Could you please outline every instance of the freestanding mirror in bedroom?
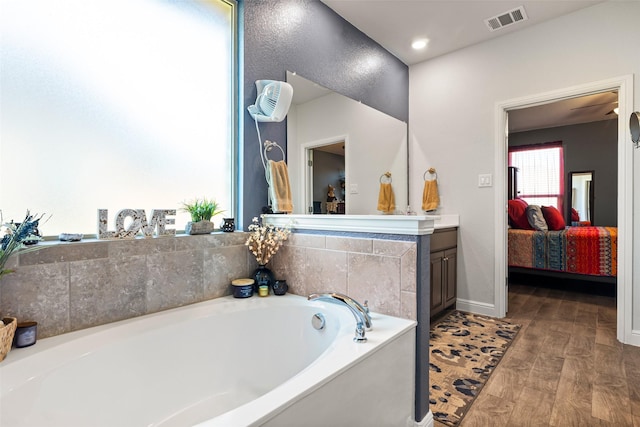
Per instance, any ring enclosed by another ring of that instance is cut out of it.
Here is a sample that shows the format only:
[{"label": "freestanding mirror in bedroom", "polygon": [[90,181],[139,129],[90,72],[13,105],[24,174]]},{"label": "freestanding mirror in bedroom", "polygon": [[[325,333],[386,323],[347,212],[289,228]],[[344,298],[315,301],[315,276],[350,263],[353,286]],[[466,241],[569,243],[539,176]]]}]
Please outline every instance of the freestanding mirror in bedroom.
[{"label": "freestanding mirror in bedroom", "polygon": [[572,219],[572,207],[578,214],[578,221],[582,222],[587,221],[592,225],[594,224],[594,190],[595,186],[594,177],[594,170],[589,171],[573,171],[569,173],[569,187],[570,191],[569,196],[571,197],[568,210],[567,218],[569,223],[576,222],[575,215]]}]

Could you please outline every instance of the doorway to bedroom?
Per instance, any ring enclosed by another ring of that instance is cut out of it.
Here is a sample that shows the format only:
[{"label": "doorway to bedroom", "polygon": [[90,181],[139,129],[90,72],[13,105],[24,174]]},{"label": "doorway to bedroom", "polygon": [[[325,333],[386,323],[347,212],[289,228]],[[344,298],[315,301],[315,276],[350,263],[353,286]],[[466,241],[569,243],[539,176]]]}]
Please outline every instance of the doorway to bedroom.
[{"label": "doorway to bedroom", "polygon": [[537,285],[615,297],[617,269],[617,190],[618,92],[613,90],[570,98],[542,105],[515,110],[508,113],[508,155],[507,192],[509,221],[507,257],[508,263],[509,283],[532,283]]},{"label": "doorway to bedroom", "polygon": [[[632,305],[631,300],[631,227],[633,195],[631,191],[633,150],[626,143],[624,120],[617,120],[616,112],[623,118],[632,110],[632,79],[630,75],[617,78],[513,100],[497,104],[496,130],[504,129],[505,140],[497,141],[496,184],[503,184],[504,194],[496,194],[501,209],[508,205],[507,187],[511,190],[510,199],[530,199],[531,204],[553,206],[556,218],[565,224],[554,223],[558,229],[568,225],[582,234],[592,225],[608,228],[614,235],[618,245],[610,244],[609,250],[618,256],[610,271],[602,271],[604,277],[609,276],[609,283],[601,284],[598,273],[590,270],[587,278],[596,277],[591,286],[612,286],[616,289],[617,339],[622,342],[638,345],[637,338],[631,332]],[[563,149],[560,179],[556,181],[556,189],[532,190],[527,182],[531,177],[522,177],[522,171],[509,175],[509,147],[543,147],[545,143],[554,143]],[[506,209],[496,220],[496,312],[503,315],[507,312],[509,266],[513,262],[508,253],[515,244],[508,239],[509,216]],[[543,254],[537,253],[535,244],[531,244],[532,249],[520,257],[534,259],[538,264],[529,265],[537,270],[551,270]],[[544,115],[558,108],[565,108],[565,120],[560,122],[556,116],[553,123],[544,123]],[[593,208],[589,212],[589,203],[580,205],[580,211],[573,206],[588,194],[581,191],[584,186],[590,192]],[[590,151],[600,151],[599,158],[609,166],[602,166],[589,159]],[[600,119],[581,120],[575,117],[588,115],[586,111],[605,115]],[[579,183],[578,173],[592,171],[590,183]],[[552,252],[567,249],[560,240],[551,243]],[[583,211],[583,218],[572,220],[572,207],[576,212]],[[540,208],[536,212],[532,217],[545,218]],[[599,199],[605,199],[607,206],[596,204]],[[520,180],[515,190],[513,180]],[[590,260],[586,263],[594,267],[594,262]],[[535,272],[531,267],[524,272]],[[575,257],[569,262],[576,263]],[[577,262],[583,262],[582,256]]]}]

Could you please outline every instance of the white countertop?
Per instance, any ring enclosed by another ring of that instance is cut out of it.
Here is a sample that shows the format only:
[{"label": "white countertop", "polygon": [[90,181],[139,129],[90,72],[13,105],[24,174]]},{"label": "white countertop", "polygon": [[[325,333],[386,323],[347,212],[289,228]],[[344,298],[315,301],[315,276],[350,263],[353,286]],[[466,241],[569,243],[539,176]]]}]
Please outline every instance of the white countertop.
[{"label": "white countertop", "polygon": [[432,234],[434,229],[454,227],[458,226],[459,218],[458,214],[452,215],[445,214],[439,215],[312,215],[292,214],[290,215],[265,215],[265,222],[279,227],[290,226],[294,229],[300,229],[334,231],[384,233],[388,234],[421,235]]},{"label": "white countertop", "polygon": [[427,215],[427,217],[434,217],[434,229],[442,229],[446,228],[459,227],[459,214],[443,214],[439,215]]}]

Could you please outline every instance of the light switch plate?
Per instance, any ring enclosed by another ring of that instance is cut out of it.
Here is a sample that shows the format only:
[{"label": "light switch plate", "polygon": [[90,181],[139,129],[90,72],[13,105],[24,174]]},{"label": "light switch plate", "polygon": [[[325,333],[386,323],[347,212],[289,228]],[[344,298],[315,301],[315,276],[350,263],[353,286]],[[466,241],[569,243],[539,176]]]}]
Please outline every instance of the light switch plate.
[{"label": "light switch plate", "polygon": [[478,187],[492,187],[492,174],[480,174],[479,177],[478,183]]}]

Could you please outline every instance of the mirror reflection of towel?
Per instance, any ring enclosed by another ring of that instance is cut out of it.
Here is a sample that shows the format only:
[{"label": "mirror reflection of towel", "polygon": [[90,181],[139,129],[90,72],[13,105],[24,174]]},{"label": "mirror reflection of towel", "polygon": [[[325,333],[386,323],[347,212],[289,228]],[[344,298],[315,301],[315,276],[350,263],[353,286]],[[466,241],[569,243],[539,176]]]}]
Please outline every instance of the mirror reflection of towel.
[{"label": "mirror reflection of towel", "polygon": [[275,162],[269,159],[269,166],[267,172],[267,178],[269,186],[269,193],[271,200],[273,212],[291,213],[293,210],[293,206],[289,179],[287,166],[284,161]]},{"label": "mirror reflection of towel", "polygon": [[438,207],[439,201],[439,196],[438,191],[437,180],[433,180],[425,181],[424,184],[422,206],[422,211],[430,211],[434,210]]},{"label": "mirror reflection of towel", "polygon": [[379,196],[377,210],[387,213],[393,213],[395,210],[395,199],[394,195],[393,190],[390,183],[381,183],[380,186]]}]

